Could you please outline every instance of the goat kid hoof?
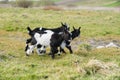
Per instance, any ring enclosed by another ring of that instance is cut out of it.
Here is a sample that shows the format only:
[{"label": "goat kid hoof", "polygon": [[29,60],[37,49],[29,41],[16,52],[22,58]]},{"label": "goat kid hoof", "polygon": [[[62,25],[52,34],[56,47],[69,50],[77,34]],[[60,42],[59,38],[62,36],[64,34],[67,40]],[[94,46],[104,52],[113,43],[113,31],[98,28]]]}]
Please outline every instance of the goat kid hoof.
[{"label": "goat kid hoof", "polygon": [[29,56],[27,53],[26,56]]},{"label": "goat kid hoof", "polygon": [[52,55],[50,52],[48,55]]},{"label": "goat kid hoof", "polygon": [[51,56],[53,60],[55,57],[55,56]]},{"label": "goat kid hoof", "polygon": [[60,56],[60,54],[57,55]]},{"label": "goat kid hoof", "polygon": [[54,60],[56,58],[51,58]]},{"label": "goat kid hoof", "polygon": [[31,52],[34,53],[34,51]]}]

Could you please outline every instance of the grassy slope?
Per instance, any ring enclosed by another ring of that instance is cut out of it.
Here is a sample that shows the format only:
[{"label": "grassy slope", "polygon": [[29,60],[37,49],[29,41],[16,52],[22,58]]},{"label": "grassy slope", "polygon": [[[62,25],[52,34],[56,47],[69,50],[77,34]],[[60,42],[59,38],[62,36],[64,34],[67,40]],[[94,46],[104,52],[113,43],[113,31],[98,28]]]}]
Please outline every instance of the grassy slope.
[{"label": "grassy slope", "polygon": [[[78,49],[74,50],[74,54],[69,54],[69,52],[65,55],[66,54],[62,54],[62,56],[56,56],[56,60],[52,60],[50,56],[46,55],[42,56],[38,56],[36,53],[29,57],[25,56],[24,48],[25,44],[25,39],[28,38],[26,28],[29,24],[32,28],[34,28],[38,26],[52,27],[56,27],[60,26],[60,22],[66,22],[70,24],[70,27],[74,26],[77,27],[81,26],[82,27],[81,40],[92,38],[100,38],[109,39],[120,40],[120,21],[119,12],[103,11],[83,11],[85,10],[79,11],[46,11],[38,9],[20,9],[16,8],[2,9],[1,7],[0,12],[0,79],[3,80],[42,80],[46,79],[51,80],[77,80],[75,79],[82,80],[94,80],[98,79],[103,80],[115,80],[113,79],[119,80],[120,73],[107,75],[95,74],[90,74],[92,75],[86,74],[84,75],[77,70],[76,61],[78,61],[78,66],[84,68],[85,64],[91,59],[95,58],[106,62],[113,62],[119,65],[120,67],[120,57],[119,59],[120,54],[120,50],[118,49],[106,49],[87,51],[79,47],[80,45],[78,44]],[[81,39],[76,39],[79,40]]]},{"label": "grassy slope", "polygon": [[[77,27],[81,26],[82,28],[82,33],[84,37],[92,37],[96,36],[115,35],[120,35],[120,29],[119,24],[120,26],[119,20],[120,22],[119,12],[110,13],[112,12],[110,11],[106,11],[108,12],[102,11],[83,11],[85,10],[77,11],[47,11],[36,9],[17,9],[13,8],[15,9],[0,9],[0,29],[10,31],[19,31],[26,32],[26,28],[29,24],[32,28],[44,26],[45,27],[55,27],[53,28],[60,26],[60,22],[67,22],[71,27],[73,26]],[[87,33],[89,32],[90,34]]]},{"label": "grassy slope", "polygon": [[[104,6],[109,5],[110,7],[110,4],[116,3],[117,0],[86,0],[82,2],[81,1],[80,5],[87,6]],[[117,4],[116,6],[118,6]]]},{"label": "grassy slope", "polygon": [[109,4],[104,5],[106,6],[111,7],[120,7],[120,1],[116,1]]},{"label": "grassy slope", "polygon": [[[120,5],[120,1],[116,0],[79,0],[79,2],[78,0],[76,4],[76,2],[74,3],[69,3],[69,2],[66,4],[72,5],[85,6],[100,6],[113,7],[119,7]],[[59,2],[59,0],[54,0],[57,1]]]}]

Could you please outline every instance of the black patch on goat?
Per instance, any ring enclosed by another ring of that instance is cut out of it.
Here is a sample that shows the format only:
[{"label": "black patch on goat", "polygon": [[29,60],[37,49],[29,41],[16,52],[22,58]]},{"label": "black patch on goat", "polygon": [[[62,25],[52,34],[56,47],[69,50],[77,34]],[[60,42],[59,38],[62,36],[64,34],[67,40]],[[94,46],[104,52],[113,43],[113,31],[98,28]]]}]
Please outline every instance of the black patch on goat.
[{"label": "black patch on goat", "polygon": [[28,45],[26,45],[25,50],[26,52],[28,48],[29,49]]},{"label": "black patch on goat", "polygon": [[[72,35],[72,40],[79,36],[81,31],[80,32],[81,27],[80,27],[77,29],[76,30],[74,26],[73,29],[72,33],[71,31]],[[66,45],[66,48],[71,52],[69,53],[73,53],[72,48],[71,50],[70,42],[69,41],[65,41]],[[63,50],[65,49],[62,49],[60,46],[60,52],[67,53]]]},{"label": "black patch on goat", "polygon": [[50,30],[56,33],[58,33],[64,30],[69,30],[69,28],[65,22],[64,25],[61,21],[61,27],[51,29],[49,28],[43,28],[39,29],[41,28],[36,28],[32,30],[31,31],[30,27],[27,27],[28,32],[29,30],[29,35],[31,36],[35,36],[33,35],[37,32],[40,34],[44,34],[45,29],[46,30]]},{"label": "black patch on goat", "polygon": [[67,31],[65,30],[62,34],[54,33],[52,36],[50,41],[52,42],[50,42],[51,54],[51,55],[54,60],[55,54],[56,53],[58,52],[58,48],[64,40],[68,41],[66,40],[71,40],[71,34]]},{"label": "black patch on goat", "polygon": [[38,43],[37,48],[41,48],[43,46],[39,44]]},{"label": "black patch on goat", "polygon": [[28,32],[29,30],[29,34],[32,38],[36,32],[40,34],[44,34],[47,33],[43,31],[45,30],[39,30],[39,28],[35,28],[34,30],[31,30],[30,27],[27,27]]}]

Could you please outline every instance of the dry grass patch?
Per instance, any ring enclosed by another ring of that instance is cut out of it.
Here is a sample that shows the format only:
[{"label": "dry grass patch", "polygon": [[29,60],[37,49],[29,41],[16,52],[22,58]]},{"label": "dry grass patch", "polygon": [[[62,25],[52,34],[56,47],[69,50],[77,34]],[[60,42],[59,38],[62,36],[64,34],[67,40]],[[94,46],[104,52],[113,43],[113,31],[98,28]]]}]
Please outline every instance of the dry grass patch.
[{"label": "dry grass patch", "polygon": [[84,68],[87,74],[89,74],[89,75],[98,73],[104,75],[109,75],[113,74],[118,73],[120,72],[120,69],[118,65],[112,62],[104,62],[100,60],[94,59],[92,59],[88,61],[88,64],[87,62]]},{"label": "dry grass patch", "polygon": [[42,9],[45,10],[51,10],[58,11],[63,10],[63,8],[56,6],[46,6]]}]

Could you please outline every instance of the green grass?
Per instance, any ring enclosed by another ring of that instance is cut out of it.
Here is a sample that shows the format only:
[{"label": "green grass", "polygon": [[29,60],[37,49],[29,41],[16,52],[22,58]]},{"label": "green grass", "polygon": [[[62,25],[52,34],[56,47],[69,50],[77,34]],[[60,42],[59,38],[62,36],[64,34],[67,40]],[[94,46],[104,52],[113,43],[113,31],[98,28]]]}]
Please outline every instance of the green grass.
[{"label": "green grass", "polygon": [[50,0],[56,2],[62,1],[60,0]]},{"label": "green grass", "polygon": [[120,7],[120,1],[114,1],[114,2],[106,5],[106,6],[111,7]]},{"label": "green grass", "polygon": [[69,5],[78,6],[94,6],[92,7],[100,6],[113,7],[119,7],[120,6],[119,1],[120,0],[82,0],[72,3],[68,3]]},{"label": "green grass", "polygon": [[[72,11],[56,11],[48,10],[50,11],[41,10],[37,8],[30,8],[26,9],[18,8],[0,8],[0,80],[119,80],[120,78],[120,74],[119,72],[115,72],[111,74],[107,74],[105,75],[97,73],[96,74],[88,73],[83,73],[78,71],[78,68],[82,68],[85,69],[86,65],[89,61],[89,60],[94,59],[100,60],[106,62],[113,62],[119,66],[120,68],[120,49],[113,48],[103,49],[98,50],[96,49],[92,50],[88,48],[90,47],[86,45],[85,49],[79,44],[77,44],[77,49],[74,49],[74,54],[69,54],[68,50],[66,50],[68,54],[63,54],[60,56],[56,55],[54,60],[52,60],[50,56],[47,55],[39,56],[35,53],[28,57],[25,54],[24,49],[25,45],[25,41],[28,37],[29,39],[26,28],[29,24],[31,28],[39,27],[44,26],[42,27],[53,28],[61,26],[60,22],[65,22],[69,24],[72,31],[72,26],[78,27],[81,26],[81,38],[77,38],[77,39],[73,41],[86,40],[88,40],[92,38],[96,39],[111,40],[120,40],[120,21],[119,12],[109,11],[88,11],[84,10]],[[87,70],[91,72],[92,71],[91,69],[87,69]],[[47,49],[47,52],[49,52],[49,49]],[[76,66],[76,62],[78,63]]]},{"label": "green grass", "polygon": [[[119,20],[120,22],[119,12],[115,12],[111,13],[111,11],[106,11],[108,12],[102,11],[86,11],[82,10],[78,11],[47,11],[36,9],[18,9],[15,8],[11,9],[0,9],[0,29],[8,31],[19,31],[26,32],[26,28],[29,24],[31,28],[39,27],[43,26],[44,27],[59,27],[61,22],[67,22],[71,27],[73,26],[77,27],[81,26],[82,28],[82,35],[85,37],[89,37],[110,35],[119,35],[120,33],[120,26]],[[72,31],[72,28],[71,29]],[[91,34],[88,34],[89,33]]]},{"label": "green grass", "polygon": [[[71,0],[69,3],[69,1],[65,3],[66,5],[73,6],[95,6],[93,7],[99,6],[112,7],[119,7],[120,5],[120,1],[118,0],[80,0],[78,1],[73,3],[73,1],[71,4]],[[46,0],[36,1],[33,0],[33,6],[38,6],[36,7],[48,5],[53,3],[58,2],[65,1],[63,0],[48,0],[44,1]],[[15,1],[11,1],[11,2],[6,2],[8,3],[9,3],[15,6],[15,4],[16,6]],[[2,0],[2,3],[0,0],[0,4],[5,3],[7,3],[3,1]],[[51,1],[52,1],[52,2],[51,3]]]}]

